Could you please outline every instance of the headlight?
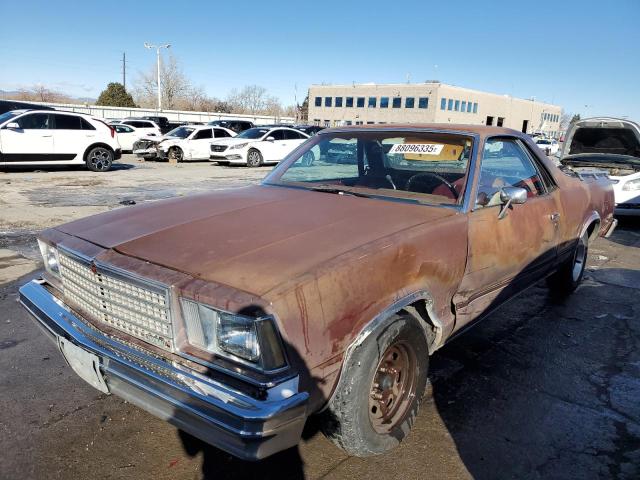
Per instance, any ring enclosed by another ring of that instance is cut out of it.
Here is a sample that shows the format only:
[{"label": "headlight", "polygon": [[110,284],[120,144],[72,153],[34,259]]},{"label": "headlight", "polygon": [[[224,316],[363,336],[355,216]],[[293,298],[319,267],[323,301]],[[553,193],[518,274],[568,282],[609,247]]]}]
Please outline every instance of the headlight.
[{"label": "headlight", "polygon": [[59,260],[58,253],[56,248],[38,239],[39,248],[43,258],[45,269],[47,272],[59,278],[60,278],[59,264]]},{"label": "headlight", "polygon": [[275,328],[272,317],[255,318],[242,315],[223,312],[194,301],[183,299],[181,301],[188,342],[192,345],[208,352],[229,358],[269,371],[284,367],[286,363],[280,340]]},{"label": "headlight", "polygon": [[622,186],[622,190],[625,191],[631,191],[640,190],[640,178],[638,179],[628,181]]},{"label": "headlight", "polygon": [[229,148],[229,150],[245,148],[248,144],[248,142],[244,142],[246,143],[235,144],[237,145],[231,145]]}]

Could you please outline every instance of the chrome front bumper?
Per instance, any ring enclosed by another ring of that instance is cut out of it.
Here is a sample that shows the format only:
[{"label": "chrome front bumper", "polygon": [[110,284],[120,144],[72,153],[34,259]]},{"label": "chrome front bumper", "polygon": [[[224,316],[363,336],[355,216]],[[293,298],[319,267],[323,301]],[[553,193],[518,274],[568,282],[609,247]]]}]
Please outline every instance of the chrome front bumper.
[{"label": "chrome front bumper", "polygon": [[109,391],[206,442],[245,460],[257,460],[295,445],[299,442],[307,415],[308,394],[304,392],[296,393],[287,398],[276,400],[259,400],[176,366],[159,358],[129,347],[103,334],[83,321],[45,288],[43,282],[34,280],[20,288],[19,302],[26,308],[46,334],[59,346],[65,340],[99,358],[101,376]]}]

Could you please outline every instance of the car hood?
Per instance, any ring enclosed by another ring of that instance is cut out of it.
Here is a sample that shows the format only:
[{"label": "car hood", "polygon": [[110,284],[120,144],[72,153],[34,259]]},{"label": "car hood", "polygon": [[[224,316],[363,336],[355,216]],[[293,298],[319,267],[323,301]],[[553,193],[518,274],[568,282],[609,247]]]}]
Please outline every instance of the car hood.
[{"label": "car hood", "polygon": [[63,232],[117,252],[182,272],[197,278],[223,284],[261,296],[284,282],[310,271],[328,260],[373,241],[426,222],[434,222],[457,213],[451,209],[318,192],[299,189],[261,185],[214,192],[119,209],[66,224],[55,228]]}]

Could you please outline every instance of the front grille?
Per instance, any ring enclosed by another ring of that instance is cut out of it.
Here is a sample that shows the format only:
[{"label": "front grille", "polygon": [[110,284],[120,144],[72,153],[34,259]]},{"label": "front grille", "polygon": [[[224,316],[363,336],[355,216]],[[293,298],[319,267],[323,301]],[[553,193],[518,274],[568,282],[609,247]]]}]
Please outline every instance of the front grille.
[{"label": "front grille", "polygon": [[211,151],[214,152],[224,152],[227,148],[227,146],[223,145],[218,145],[212,144],[211,147]]},{"label": "front grille", "polygon": [[166,289],[141,280],[131,278],[102,266],[95,266],[84,260],[60,252],[60,271],[65,297],[71,305],[78,308],[93,320],[104,323],[112,327],[149,343],[165,349],[171,349],[173,336],[171,323],[169,295]]},{"label": "front grille", "polygon": [[147,149],[157,145],[157,141],[142,139],[135,142],[134,141],[133,148],[134,150],[143,149]]}]

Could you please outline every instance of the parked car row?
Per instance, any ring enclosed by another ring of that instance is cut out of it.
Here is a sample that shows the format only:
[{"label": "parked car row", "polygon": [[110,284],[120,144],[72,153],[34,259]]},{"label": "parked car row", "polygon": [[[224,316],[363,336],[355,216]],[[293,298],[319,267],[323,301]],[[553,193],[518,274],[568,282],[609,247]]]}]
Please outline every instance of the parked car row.
[{"label": "parked car row", "polygon": [[311,128],[311,132],[317,132],[316,127],[303,126],[287,127],[277,125],[243,128],[253,124],[247,121],[217,120],[201,127],[187,125],[179,127],[160,137],[142,137],[133,143],[133,153],[147,160],[166,159],[179,162],[193,160],[211,160],[221,164],[242,164],[252,167],[279,162],[298,146],[310,137],[302,128]]}]

